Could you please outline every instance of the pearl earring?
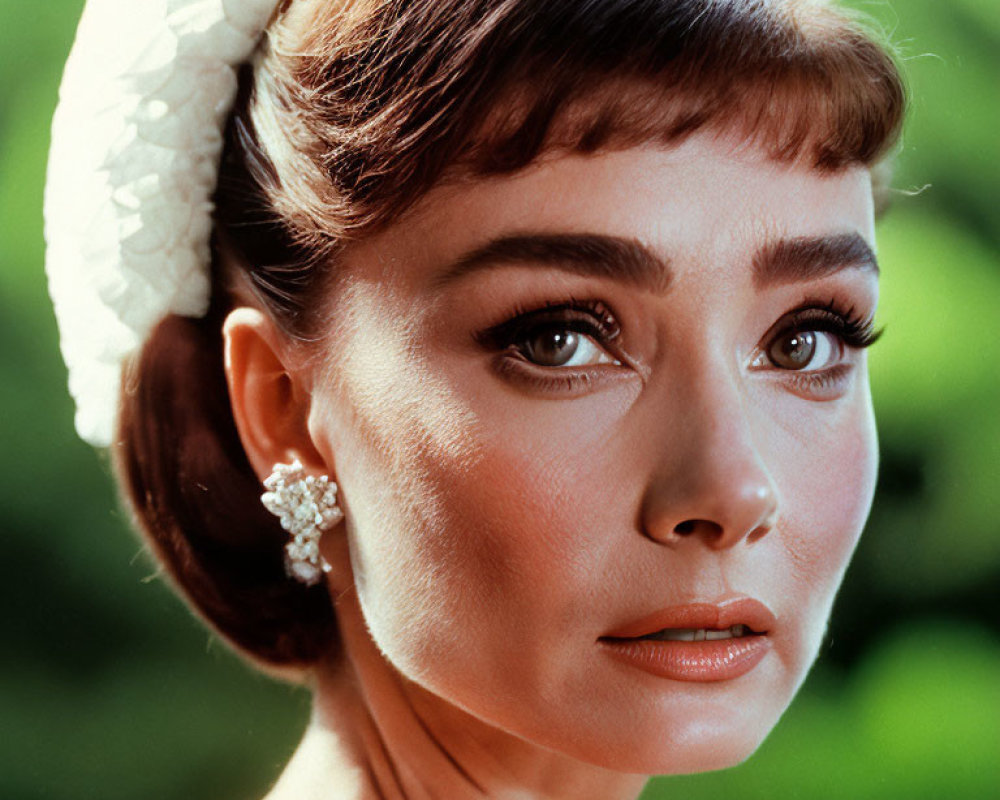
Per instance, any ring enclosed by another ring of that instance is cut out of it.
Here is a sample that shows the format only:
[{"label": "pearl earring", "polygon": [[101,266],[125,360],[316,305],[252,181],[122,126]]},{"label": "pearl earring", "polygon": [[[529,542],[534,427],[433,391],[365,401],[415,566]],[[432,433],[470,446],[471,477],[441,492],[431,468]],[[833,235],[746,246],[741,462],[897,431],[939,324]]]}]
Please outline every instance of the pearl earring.
[{"label": "pearl earring", "polygon": [[324,573],[330,571],[330,565],[319,552],[319,540],[323,532],[340,522],[344,515],[337,503],[337,486],[326,476],[307,475],[301,463],[297,460],[290,464],[277,463],[263,484],[268,491],[261,496],[262,504],[280,520],[281,527],[290,533],[291,539],[285,546],[285,567],[289,576],[309,586],[317,584]]}]

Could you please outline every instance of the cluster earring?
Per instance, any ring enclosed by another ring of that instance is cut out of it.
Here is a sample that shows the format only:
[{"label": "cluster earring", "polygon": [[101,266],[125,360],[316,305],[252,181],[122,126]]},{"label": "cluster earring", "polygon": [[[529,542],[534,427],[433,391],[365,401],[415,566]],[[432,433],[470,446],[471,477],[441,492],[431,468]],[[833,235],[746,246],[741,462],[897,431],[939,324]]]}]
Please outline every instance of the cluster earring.
[{"label": "cluster earring", "polygon": [[292,537],[285,547],[285,568],[289,576],[309,586],[319,583],[323,573],[330,571],[330,565],[319,552],[319,541],[323,532],[340,522],[344,515],[337,503],[337,486],[326,476],[307,475],[301,463],[297,460],[290,464],[277,463],[263,485],[268,491],[261,496],[261,501],[268,511],[278,517],[281,525]]}]

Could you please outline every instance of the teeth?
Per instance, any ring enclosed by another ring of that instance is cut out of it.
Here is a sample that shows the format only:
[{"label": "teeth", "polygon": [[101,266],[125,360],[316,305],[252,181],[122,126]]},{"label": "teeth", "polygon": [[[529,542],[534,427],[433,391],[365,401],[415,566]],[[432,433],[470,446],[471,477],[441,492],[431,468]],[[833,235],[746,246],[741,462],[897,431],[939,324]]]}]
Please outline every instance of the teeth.
[{"label": "teeth", "polygon": [[747,627],[741,624],[722,630],[696,629],[665,629],[644,638],[666,641],[681,641],[692,642],[721,640],[746,636],[748,632]]}]

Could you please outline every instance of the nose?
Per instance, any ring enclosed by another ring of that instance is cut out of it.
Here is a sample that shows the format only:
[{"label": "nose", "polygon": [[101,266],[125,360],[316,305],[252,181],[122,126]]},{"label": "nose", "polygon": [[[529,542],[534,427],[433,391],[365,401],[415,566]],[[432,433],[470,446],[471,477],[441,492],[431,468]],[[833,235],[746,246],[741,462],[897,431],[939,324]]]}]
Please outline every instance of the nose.
[{"label": "nose", "polygon": [[778,511],[778,493],[741,403],[732,395],[690,405],[682,420],[675,420],[660,443],[661,453],[642,501],[641,522],[643,533],[656,542],[675,545],[683,540],[699,540],[712,549],[720,550],[732,547],[743,541],[754,542],[775,527]]}]

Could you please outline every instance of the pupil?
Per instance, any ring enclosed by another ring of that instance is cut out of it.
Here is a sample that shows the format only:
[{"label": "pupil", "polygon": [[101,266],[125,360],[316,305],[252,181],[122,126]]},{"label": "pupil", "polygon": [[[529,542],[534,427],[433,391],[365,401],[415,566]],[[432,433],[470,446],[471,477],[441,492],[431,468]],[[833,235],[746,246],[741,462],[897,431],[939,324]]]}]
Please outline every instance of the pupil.
[{"label": "pupil", "polygon": [[534,362],[543,366],[561,366],[570,360],[577,350],[579,342],[578,335],[572,331],[556,329],[549,329],[537,334],[526,342],[527,355]]},{"label": "pupil", "polygon": [[776,342],[777,347],[773,348],[771,355],[777,366],[792,369],[799,369],[807,365],[813,357],[816,347],[816,338],[813,332],[797,332]]}]

